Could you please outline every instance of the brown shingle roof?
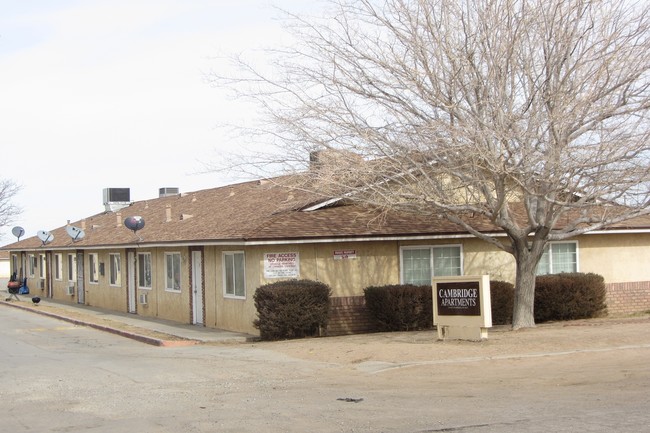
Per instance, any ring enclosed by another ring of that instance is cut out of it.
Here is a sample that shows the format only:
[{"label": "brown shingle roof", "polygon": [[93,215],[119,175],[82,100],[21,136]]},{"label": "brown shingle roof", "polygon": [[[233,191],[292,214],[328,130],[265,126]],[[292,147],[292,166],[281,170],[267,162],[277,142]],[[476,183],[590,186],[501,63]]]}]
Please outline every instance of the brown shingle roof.
[{"label": "brown shingle roof", "polygon": [[[75,242],[67,235],[65,226],[51,231],[55,239],[48,245],[48,249],[165,244],[198,244],[202,243],[310,239],[423,235],[449,235],[466,233],[461,227],[441,218],[429,215],[401,213],[393,211],[384,212],[355,205],[342,205],[305,212],[299,211],[323,198],[300,190],[291,190],[269,181],[254,181],[177,195],[135,202],[119,211],[100,213],[70,224],[85,230],[84,238]],[[34,249],[42,246],[41,240],[34,236],[6,246],[2,249]],[[122,224],[125,218],[138,215],[145,219],[145,227],[135,234]],[[650,215],[613,226],[611,228],[650,228]],[[475,218],[472,224],[487,232],[499,230],[488,221]]]}]

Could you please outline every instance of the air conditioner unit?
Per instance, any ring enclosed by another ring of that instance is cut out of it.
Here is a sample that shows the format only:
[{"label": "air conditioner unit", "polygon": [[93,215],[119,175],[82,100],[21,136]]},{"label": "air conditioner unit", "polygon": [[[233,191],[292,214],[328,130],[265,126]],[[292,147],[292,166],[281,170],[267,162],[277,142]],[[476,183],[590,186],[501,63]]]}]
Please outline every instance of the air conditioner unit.
[{"label": "air conditioner unit", "polygon": [[45,287],[45,282],[44,280],[40,280],[39,283],[39,285],[40,289],[44,289]]},{"label": "air conditioner unit", "polygon": [[180,193],[180,189],[177,187],[166,187],[162,188],[159,188],[159,196],[160,198],[174,196],[174,195],[178,195]]},{"label": "air conditioner unit", "polygon": [[67,294],[70,295],[74,295],[75,293],[75,289],[73,284],[71,284],[71,285],[67,287]]},{"label": "air conditioner unit", "polygon": [[103,191],[103,203],[107,212],[114,212],[130,205],[131,204],[130,197],[130,188],[105,188]]},{"label": "air conditioner unit", "polygon": [[113,202],[124,203],[130,202],[130,188],[104,188],[103,193],[103,203],[105,204]]},{"label": "air conditioner unit", "polygon": [[141,293],[139,296],[139,303],[145,305],[147,304],[147,294],[145,293]]}]

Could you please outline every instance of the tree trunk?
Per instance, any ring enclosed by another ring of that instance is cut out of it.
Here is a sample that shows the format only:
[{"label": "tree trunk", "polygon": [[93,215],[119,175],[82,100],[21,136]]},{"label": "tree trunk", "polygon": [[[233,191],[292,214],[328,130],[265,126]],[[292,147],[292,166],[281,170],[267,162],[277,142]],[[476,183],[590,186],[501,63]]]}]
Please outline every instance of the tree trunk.
[{"label": "tree trunk", "polygon": [[517,329],[535,326],[534,313],[535,278],[536,276],[535,271],[538,260],[535,260],[531,254],[515,255],[516,263],[516,275],[512,325],[512,329]]}]

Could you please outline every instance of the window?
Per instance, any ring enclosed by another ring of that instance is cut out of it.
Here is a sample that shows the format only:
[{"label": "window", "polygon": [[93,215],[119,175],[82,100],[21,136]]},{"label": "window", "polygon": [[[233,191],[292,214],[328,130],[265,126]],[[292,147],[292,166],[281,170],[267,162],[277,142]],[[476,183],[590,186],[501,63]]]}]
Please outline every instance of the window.
[{"label": "window", "polygon": [[150,289],[152,286],[151,261],[151,253],[138,253],[138,286],[141,288],[145,288]]},{"label": "window", "polygon": [[548,244],[537,267],[537,275],[554,274],[565,272],[578,272],[577,247],[577,242],[554,242]]},{"label": "window", "polygon": [[62,254],[56,254],[54,255],[55,267],[54,265],[55,277],[54,275],[55,280],[62,280],[63,267],[62,258]]},{"label": "window", "polygon": [[245,298],[246,294],[245,287],[245,260],[243,252],[224,252],[223,255],[224,292],[226,296]]},{"label": "window", "polygon": [[92,253],[88,255],[89,259],[89,282],[92,283],[98,283],[99,267],[98,257],[97,253]]},{"label": "window", "polygon": [[180,253],[165,253],[166,290],[176,291],[180,291],[181,289],[180,283],[181,279],[181,257]]},{"label": "window", "polygon": [[72,282],[76,281],[76,255],[74,254],[68,254],[67,267],[68,277],[68,281]]},{"label": "window", "polygon": [[109,269],[110,285],[117,286],[121,286],[121,257],[119,253],[109,253]]},{"label": "window", "polygon": [[46,257],[44,254],[40,254],[42,255],[39,255],[39,276],[42,280],[46,278]]},{"label": "window", "polygon": [[462,255],[461,246],[446,246],[436,247],[427,246],[423,247],[403,247],[401,250],[401,264],[402,272],[401,279],[403,284],[424,285],[431,285],[431,281],[432,277],[446,276],[455,276],[462,275]]},{"label": "window", "polygon": [[37,263],[35,255],[31,254],[29,256],[29,277],[34,277],[35,275],[36,270],[37,266]]}]

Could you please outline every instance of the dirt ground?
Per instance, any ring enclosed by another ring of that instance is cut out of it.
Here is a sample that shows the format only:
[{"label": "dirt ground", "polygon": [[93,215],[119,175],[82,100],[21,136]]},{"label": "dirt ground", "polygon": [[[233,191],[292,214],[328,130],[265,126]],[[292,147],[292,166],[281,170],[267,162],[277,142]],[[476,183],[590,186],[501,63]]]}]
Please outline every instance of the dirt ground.
[{"label": "dirt ground", "polygon": [[[496,326],[489,329],[487,339],[479,341],[438,340],[436,330],[402,332],[376,333],[267,342],[241,343],[243,345],[282,353],[291,357],[311,361],[348,365],[383,363],[399,366],[426,363],[436,363],[519,357],[530,357],[557,354],[588,352],[601,352],[630,347],[650,347],[650,311],[635,316],[611,317],[539,324],[535,327],[513,331],[507,326]],[[179,338],[148,329],[102,319],[96,316],[84,314],[83,310],[63,310],[54,305],[40,305],[36,307],[41,311],[64,315],[69,318],[125,330],[131,332],[157,338],[172,340]]]},{"label": "dirt ground", "polygon": [[370,362],[381,362],[399,365],[465,360],[542,356],[548,354],[559,354],[576,352],[605,351],[627,347],[650,347],[650,314],[645,314],[631,317],[605,318],[541,324],[535,327],[514,331],[505,326],[494,327],[489,330],[487,339],[480,341],[438,341],[436,331],[381,333],[311,339],[253,343],[254,346],[280,352],[296,358],[339,364],[356,364]]}]

